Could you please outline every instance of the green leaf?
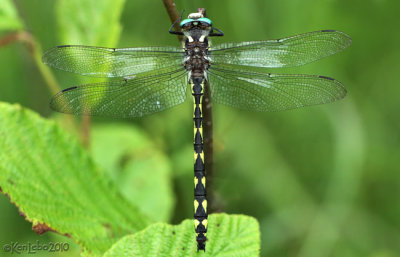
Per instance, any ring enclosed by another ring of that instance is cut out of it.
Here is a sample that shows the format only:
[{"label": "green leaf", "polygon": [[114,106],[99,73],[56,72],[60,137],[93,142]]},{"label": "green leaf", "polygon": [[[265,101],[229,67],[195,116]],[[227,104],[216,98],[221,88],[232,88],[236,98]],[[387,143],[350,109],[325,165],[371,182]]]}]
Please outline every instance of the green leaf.
[{"label": "green leaf", "polygon": [[15,7],[11,1],[12,0],[0,0],[0,30],[20,30],[24,28],[23,24],[19,18],[16,10]]},{"label": "green leaf", "polygon": [[171,216],[174,205],[174,199],[172,180],[172,169],[169,160],[147,136],[143,131],[131,124],[113,124],[111,125],[95,125],[92,130],[92,151],[94,159],[103,169],[108,171],[118,186],[124,196],[138,207],[142,212],[155,221],[162,221],[167,222]]},{"label": "green leaf", "polygon": [[84,44],[89,45],[114,47],[117,43],[121,32],[120,17],[124,7],[125,0],[58,0],[56,8],[59,30],[59,36],[63,44]]},{"label": "green leaf", "polygon": [[235,257],[252,257],[259,256],[260,244],[260,235],[258,222],[254,218],[242,215],[213,214],[209,216],[209,223],[207,236],[208,240],[206,244],[206,252],[197,252],[194,229],[193,220],[186,220],[179,225],[175,226],[164,224],[155,224],[140,232],[125,237],[116,243],[111,249],[107,251],[104,257],[119,257],[124,256],[147,257],[161,257],[165,256],[184,257],[192,256]]},{"label": "green leaf", "polygon": [[89,156],[79,144],[77,140],[62,130],[52,121],[45,120],[35,113],[19,106],[0,103],[0,185],[2,190],[19,209],[33,225],[34,229],[38,232],[52,230],[69,236],[82,246],[87,254],[98,256],[104,253],[114,243],[123,236],[134,233],[146,227],[149,223],[145,217],[128,201],[119,194],[114,184],[98,169]]}]

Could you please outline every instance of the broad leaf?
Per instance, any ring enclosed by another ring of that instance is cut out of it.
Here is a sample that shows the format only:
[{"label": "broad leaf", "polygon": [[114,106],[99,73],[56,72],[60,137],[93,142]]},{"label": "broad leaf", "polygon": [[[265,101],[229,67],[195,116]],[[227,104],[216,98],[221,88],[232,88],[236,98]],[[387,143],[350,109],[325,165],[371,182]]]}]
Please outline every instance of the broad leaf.
[{"label": "broad leaf", "polygon": [[117,44],[121,30],[121,26],[119,20],[124,7],[125,0],[58,0],[56,8],[59,28],[59,34],[62,44],[83,44],[88,45],[113,47]]},{"label": "broad leaf", "polygon": [[0,30],[18,30],[23,29],[23,24],[20,19],[19,20],[18,14],[11,0],[0,0]]},{"label": "broad leaf", "polygon": [[33,225],[36,232],[44,232],[51,230],[67,235],[83,246],[85,252],[90,255],[99,256],[121,237],[125,235],[134,233],[146,227],[149,223],[145,217],[128,201],[119,194],[115,186],[105,174],[99,170],[75,138],[60,129],[54,122],[43,119],[35,113],[19,106],[0,103],[0,186],[2,190],[19,209]]},{"label": "broad leaf", "polygon": [[186,220],[179,225],[175,226],[164,224],[155,224],[140,232],[132,235],[126,236],[115,244],[103,257],[119,257],[124,256],[147,257],[168,257],[172,256],[177,257],[202,256],[225,257],[254,257],[259,256],[260,244],[260,235],[258,223],[254,218],[242,215],[213,214],[209,216],[209,223],[207,236],[208,240],[206,244],[206,252],[197,252],[194,229],[193,220]]},{"label": "broad leaf", "polygon": [[107,170],[116,183],[124,196],[138,207],[142,212],[155,221],[168,221],[172,213],[174,205],[174,197],[172,189],[173,188],[171,175],[172,175],[171,165],[168,158],[159,150],[160,147],[152,143],[146,134],[137,127],[132,124],[113,124],[109,125],[94,125],[92,132],[91,146],[94,160],[105,170]]}]

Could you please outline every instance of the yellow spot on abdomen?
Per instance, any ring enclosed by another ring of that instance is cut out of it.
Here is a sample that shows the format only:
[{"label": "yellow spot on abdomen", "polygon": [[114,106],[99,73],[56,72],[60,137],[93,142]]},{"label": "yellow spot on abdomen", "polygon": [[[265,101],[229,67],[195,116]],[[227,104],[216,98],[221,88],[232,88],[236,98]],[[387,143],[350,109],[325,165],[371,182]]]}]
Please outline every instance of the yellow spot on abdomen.
[{"label": "yellow spot on abdomen", "polygon": [[195,228],[197,228],[199,226],[200,222],[199,221],[195,219],[194,222]]},{"label": "yellow spot on abdomen", "polygon": [[202,202],[202,206],[206,214],[207,212],[207,200],[205,200]]},{"label": "yellow spot on abdomen", "polygon": [[195,214],[198,208],[199,204],[197,200],[194,200],[194,212]]},{"label": "yellow spot on abdomen", "polygon": [[208,221],[209,220],[205,219],[202,221],[202,224],[207,230],[208,226]]},{"label": "yellow spot on abdomen", "polygon": [[204,154],[203,150],[200,154],[200,157],[203,163],[204,163]]}]

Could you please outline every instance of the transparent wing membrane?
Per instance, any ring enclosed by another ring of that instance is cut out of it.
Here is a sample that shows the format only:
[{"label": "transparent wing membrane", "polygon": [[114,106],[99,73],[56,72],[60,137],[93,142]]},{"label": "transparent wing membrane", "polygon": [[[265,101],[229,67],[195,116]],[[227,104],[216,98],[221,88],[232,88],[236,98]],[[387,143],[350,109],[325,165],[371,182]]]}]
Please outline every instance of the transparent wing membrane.
[{"label": "transparent wing membrane", "polygon": [[61,46],[51,49],[44,54],[42,58],[44,63],[52,67],[62,70],[94,77],[124,77],[134,75],[140,73],[176,65],[182,65],[183,52],[181,48],[171,47],[154,47],[132,48],[119,48],[121,49],[86,46],[72,46]]},{"label": "transparent wing membrane", "polygon": [[334,54],[341,51],[346,48],[351,44],[351,38],[343,32],[331,30],[322,30],[298,35],[286,38],[275,40],[259,41],[235,43],[229,43],[217,45],[211,49],[211,57],[212,63],[219,64],[224,64],[245,65],[259,67],[266,67],[270,68],[281,67],[300,66]]},{"label": "transparent wing membrane", "polygon": [[161,70],[159,75],[140,74],[134,78],[127,80],[113,81],[76,86],[63,90],[54,96],[50,104],[53,109],[60,112],[72,114],[126,118],[139,117],[165,110],[184,102],[186,97],[187,79],[186,71],[183,69],[167,69]]},{"label": "transparent wing membrane", "polygon": [[237,69],[227,65],[215,65],[210,68],[208,74],[213,102],[218,103],[245,110],[256,111],[279,111],[332,102],[343,98],[346,94],[346,90],[342,84],[336,80],[324,76],[306,75],[292,75],[261,73],[255,73]]},{"label": "transparent wing membrane", "polygon": [[[62,91],[52,98],[51,107],[57,111],[67,113],[126,118],[140,117],[167,109],[184,102],[186,95],[187,72],[184,67],[184,61],[194,57],[186,57],[183,49],[174,47],[111,48],[84,46],[60,46],[47,51],[43,56],[43,63],[58,69],[94,77],[119,77],[125,79],[72,87]],[[275,40],[220,44],[209,50],[209,54],[211,65],[207,73],[210,84],[213,101],[236,108],[254,111],[278,111],[331,102],[341,99],[346,95],[346,90],[340,82],[324,76],[271,74],[260,71],[254,72],[255,67],[269,68],[299,66],[334,54],[348,47],[351,43],[350,37],[343,32],[331,30],[323,30]],[[203,60],[197,57],[193,60],[192,66]]]}]

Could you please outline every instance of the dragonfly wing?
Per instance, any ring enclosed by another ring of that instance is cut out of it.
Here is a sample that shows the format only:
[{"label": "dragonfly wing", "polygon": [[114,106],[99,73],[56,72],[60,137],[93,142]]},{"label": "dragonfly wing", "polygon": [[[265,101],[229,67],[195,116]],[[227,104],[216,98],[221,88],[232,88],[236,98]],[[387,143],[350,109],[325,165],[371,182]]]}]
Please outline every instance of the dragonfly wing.
[{"label": "dragonfly wing", "polygon": [[278,67],[285,67],[298,66],[306,64],[337,53],[348,47],[351,43],[351,38],[343,32],[331,30],[322,30],[298,35],[286,38],[274,40],[246,42],[238,43],[230,43],[218,45],[210,51],[212,63],[221,64],[247,65],[249,66],[275,68]]},{"label": "dragonfly wing", "polygon": [[155,76],[139,75],[129,80],[111,81],[100,83],[96,83],[72,87],[64,90],[55,95],[49,105],[55,110],[64,113],[84,115],[125,118],[139,117],[165,110],[184,102],[186,97],[187,80],[186,71],[182,69],[175,70],[171,70]]},{"label": "dragonfly wing", "polygon": [[93,77],[125,77],[152,70],[167,67],[171,65],[182,65],[183,52],[182,49],[173,47],[154,47],[132,48],[110,48],[74,45],[69,45],[65,46],[59,46],[49,50],[43,55],[42,59],[45,64],[58,69]]},{"label": "dragonfly wing", "polygon": [[293,75],[262,73],[255,73],[224,66],[219,66],[215,65],[209,69],[208,76],[210,83],[212,98],[213,102],[223,104],[241,109],[252,111],[278,111],[298,108],[306,106],[329,103],[343,98],[346,94],[346,90],[342,84],[338,81],[328,77],[311,75]]}]

